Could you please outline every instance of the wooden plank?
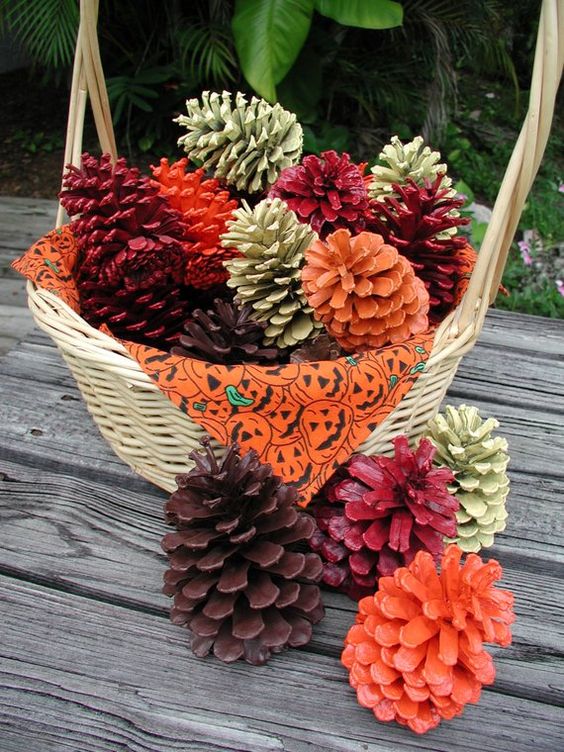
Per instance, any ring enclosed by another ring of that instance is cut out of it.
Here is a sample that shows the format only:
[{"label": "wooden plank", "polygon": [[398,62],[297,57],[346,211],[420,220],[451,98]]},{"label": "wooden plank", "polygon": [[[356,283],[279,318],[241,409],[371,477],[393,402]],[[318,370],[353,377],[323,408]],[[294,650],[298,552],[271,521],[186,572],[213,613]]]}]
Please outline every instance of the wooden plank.
[{"label": "wooden plank", "polygon": [[54,227],[57,209],[57,201],[46,199],[0,196],[0,216],[2,220],[0,224],[0,248],[8,247],[23,250],[30,246],[34,241]]},{"label": "wooden plank", "polygon": [[[440,752],[479,749],[488,752],[505,748],[515,752],[556,750],[564,714],[560,708],[486,689],[478,706],[467,707],[462,717],[446,723],[426,737],[418,737],[397,726],[376,723],[369,712],[359,707],[336,657],[292,651],[275,657],[267,666],[258,669],[239,663],[227,667],[214,660],[198,661],[188,654],[183,630],[170,628],[162,618],[1,577],[0,584],[0,606],[2,621],[0,700],[2,724],[10,730],[21,727],[25,716],[25,737],[9,739],[13,752],[29,751],[32,740],[76,744],[83,751],[127,749],[131,752],[156,750],[266,750],[344,752],[381,752],[431,749]],[[503,680],[503,667],[499,668],[499,680]]]},{"label": "wooden plank", "polygon": [[[92,597],[165,616],[170,602],[161,593],[162,576],[167,563],[159,548],[159,540],[168,529],[163,522],[162,505],[166,495],[148,487],[131,493],[128,483],[117,488],[113,481],[78,479],[38,469],[30,469],[12,462],[3,462],[6,476],[0,484],[0,571]],[[500,663],[511,668],[506,684],[516,696],[543,698],[547,702],[564,701],[564,675],[558,681],[552,676],[554,656],[561,655],[564,636],[564,558],[550,537],[531,549],[523,534],[512,530],[513,536],[499,535],[501,545],[483,554],[499,558],[505,569],[503,586],[515,591],[518,622],[515,628],[516,647],[510,652],[501,650]],[[355,604],[343,596],[326,592],[324,599],[328,608],[328,616],[317,628],[313,648],[322,654],[338,657],[344,635],[352,622]],[[558,518],[557,510],[551,515],[549,506],[546,511],[548,535]],[[538,630],[539,608],[543,616],[543,630]]]},{"label": "wooden plank", "polygon": [[[120,474],[102,474],[96,469],[92,472],[73,472],[72,468],[54,467],[48,462],[32,464],[27,456],[10,459],[5,450],[0,466],[3,473],[0,490],[0,564],[48,577],[56,557],[65,554],[56,570],[60,579],[108,594],[119,592],[133,599],[141,595],[137,587],[129,590],[128,562],[134,562],[136,570],[142,571],[150,593],[159,592],[161,574],[154,571],[162,565],[158,543],[165,531],[162,508],[167,495],[126,470]],[[564,564],[564,532],[562,528],[562,503],[557,501],[558,481],[538,491],[536,478],[521,478],[515,484],[510,502],[510,515],[506,531],[497,536],[497,544],[505,553],[516,552],[519,557],[514,566],[529,569],[534,561],[539,562],[535,574]],[[31,551],[19,545],[19,539],[34,541]],[[140,601],[154,606],[154,600]],[[98,557],[104,560],[95,566]]]},{"label": "wooden plank", "polygon": [[480,335],[479,344],[497,349],[505,349],[509,348],[536,354],[541,353],[554,356],[561,357],[563,352],[564,322],[558,319],[552,319],[524,314],[490,309],[487,315],[484,328]]},{"label": "wooden plank", "polygon": [[[34,326],[34,321],[28,309],[17,305],[12,305],[0,304],[0,356],[8,352],[20,342]],[[0,292],[2,286],[0,282]]]},{"label": "wooden plank", "polygon": [[27,309],[27,297],[25,289],[26,285],[26,280],[22,277],[13,272],[14,276],[7,277],[2,275],[0,270],[0,304],[4,305],[19,306]]},{"label": "wooden plank", "polygon": [[10,268],[10,263],[43,234],[53,227],[56,210],[56,202],[39,199],[0,197],[0,356],[8,352],[20,341],[27,336],[33,325],[32,317],[27,310],[27,302],[25,294],[25,280]]}]

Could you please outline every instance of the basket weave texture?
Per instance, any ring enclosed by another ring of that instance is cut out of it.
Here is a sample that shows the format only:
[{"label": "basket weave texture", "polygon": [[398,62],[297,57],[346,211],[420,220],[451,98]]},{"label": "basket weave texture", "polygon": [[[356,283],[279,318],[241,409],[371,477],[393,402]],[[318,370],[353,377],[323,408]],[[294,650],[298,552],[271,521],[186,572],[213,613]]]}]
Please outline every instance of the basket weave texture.
[{"label": "basket weave texture", "polygon": [[[436,332],[432,349],[424,371],[402,401],[359,447],[359,451],[370,454],[388,451],[394,436],[404,432],[414,439],[423,433],[428,420],[434,416],[456,372],[461,357],[472,348],[479,335],[487,309],[496,295],[507,256],[525,200],[540,164],[549,133],[562,68],[564,13],[559,0],[543,0],[528,112],[502,184],[487,233],[466,293],[461,303],[442,323]],[[197,445],[205,430],[167,399],[124,346],[103,332],[93,328],[56,295],[29,282],[27,287],[29,306],[38,325],[50,335],[57,345],[75,378],[91,414],[115,452],[138,473],[167,491],[175,489],[174,476],[190,467],[187,455]],[[115,156],[116,150],[96,35],[97,1],[81,0],[81,22],[78,35],[70,103],[65,162],[79,164],[86,99],[89,94],[102,149]]]}]

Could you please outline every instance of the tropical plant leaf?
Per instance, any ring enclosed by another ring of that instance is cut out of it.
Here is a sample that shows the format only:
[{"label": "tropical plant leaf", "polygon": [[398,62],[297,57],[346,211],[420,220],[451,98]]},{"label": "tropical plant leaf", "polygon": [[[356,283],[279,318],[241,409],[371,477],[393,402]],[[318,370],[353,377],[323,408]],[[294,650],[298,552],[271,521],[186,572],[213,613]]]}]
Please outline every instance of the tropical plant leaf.
[{"label": "tropical plant leaf", "polygon": [[45,67],[62,67],[70,65],[73,59],[79,20],[78,3],[74,0],[0,0],[0,17],[5,25],[15,36],[34,61]]},{"label": "tropical plant leaf", "polygon": [[244,76],[253,89],[270,102],[276,101],[276,86],[285,76],[291,68],[304,44],[310,29],[314,0],[236,0],[232,26],[236,49]]},{"label": "tropical plant leaf", "polygon": [[285,108],[296,114],[301,124],[312,122],[316,119],[318,104],[323,92],[322,75],[322,59],[312,47],[304,46],[295,64],[277,88],[278,99]]},{"label": "tropical plant leaf", "polygon": [[237,61],[233,48],[233,42],[228,28],[211,22],[196,24],[182,28],[174,35],[175,44],[178,50],[182,69],[188,71],[191,77],[197,82],[204,82],[223,83],[234,80],[236,75]]},{"label": "tropical plant leaf", "polygon": [[343,25],[368,29],[387,29],[396,27],[401,25],[403,21],[403,9],[400,3],[389,0],[315,0],[315,8],[322,15],[330,18]]}]

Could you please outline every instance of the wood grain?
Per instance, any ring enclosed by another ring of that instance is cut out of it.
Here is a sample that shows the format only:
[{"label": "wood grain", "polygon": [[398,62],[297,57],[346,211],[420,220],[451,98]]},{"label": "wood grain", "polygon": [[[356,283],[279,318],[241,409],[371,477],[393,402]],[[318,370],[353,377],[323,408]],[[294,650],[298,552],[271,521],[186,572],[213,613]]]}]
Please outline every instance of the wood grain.
[{"label": "wood grain", "polygon": [[33,320],[27,308],[27,300],[25,292],[25,280],[10,268],[10,263],[43,234],[53,227],[56,210],[56,202],[42,199],[11,198],[0,196],[0,216],[2,220],[0,224],[0,356],[11,350],[17,343],[26,338],[33,326]]},{"label": "wood grain", "polygon": [[485,689],[480,705],[467,707],[463,715],[421,739],[396,726],[376,723],[369,712],[359,707],[347,685],[346,674],[335,657],[293,651],[276,657],[269,665],[258,669],[239,663],[227,667],[214,660],[199,661],[187,654],[183,630],[172,629],[159,617],[1,577],[0,604],[3,631],[0,694],[4,724],[21,726],[20,716],[25,712],[27,737],[13,750],[33,749],[29,739],[64,740],[63,744],[80,743],[80,750],[190,750],[259,750],[366,752],[428,749],[457,752],[470,749],[523,751],[556,749],[564,715],[562,708]]}]

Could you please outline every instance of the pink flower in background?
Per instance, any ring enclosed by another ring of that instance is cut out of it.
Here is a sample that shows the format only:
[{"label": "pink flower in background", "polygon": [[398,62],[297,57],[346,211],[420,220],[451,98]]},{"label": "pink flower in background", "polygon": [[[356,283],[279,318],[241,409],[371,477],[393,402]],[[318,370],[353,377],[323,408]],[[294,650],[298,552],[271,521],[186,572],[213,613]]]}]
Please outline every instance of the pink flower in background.
[{"label": "pink flower in background", "polygon": [[560,294],[560,295],[564,297],[564,281],[561,279],[556,279],[555,282],[557,289]]},{"label": "pink flower in background", "polygon": [[564,183],[560,183],[558,189],[558,190],[560,193],[564,193]]},{"label": "pink flower in background", "polygon": [[533,260],[531,254],[531,249],[529,245],[526,241],[522,240],[518,242],[518,246],[524,263],[528,266],[532,266]]}]

